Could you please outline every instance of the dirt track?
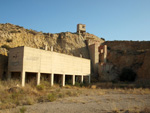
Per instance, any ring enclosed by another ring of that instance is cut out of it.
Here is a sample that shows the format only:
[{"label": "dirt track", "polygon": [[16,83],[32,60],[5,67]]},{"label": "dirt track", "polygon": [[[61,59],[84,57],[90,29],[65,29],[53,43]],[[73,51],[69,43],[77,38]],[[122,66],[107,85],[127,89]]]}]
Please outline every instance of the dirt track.
[{"label": "dirt track", "polygon": [[[25,106],[26,110],[26,113],[71,113],[96,113],[115,112],[124,112],[128,110],[131,111],[136,111],[136,112],[140,111],[145,108],[150,108],[150,94],[140,94],[136,93],[132,94],[130,93],[128,94],[121,91],[117,91],[110,90],[102,91],[98,89],[92,89],[88,90],[82,91],[83,92],[80,96],[76,97],[68,97],[56,100],[57,101],[52,102],[40,103],[28,106]],[[5,113],[10,113],[8,112],[14,113],[19,111],[22,106],[18,107],[13,109],[0,111],[0,112]]]}]

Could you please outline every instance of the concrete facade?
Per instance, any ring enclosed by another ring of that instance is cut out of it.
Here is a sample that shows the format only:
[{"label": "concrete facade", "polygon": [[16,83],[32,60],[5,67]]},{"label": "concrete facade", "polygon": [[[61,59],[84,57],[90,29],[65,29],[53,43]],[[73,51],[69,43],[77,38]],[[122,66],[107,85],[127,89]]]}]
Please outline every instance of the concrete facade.
[{"label": "concrete facade", "polygon": [[8,63],[7,59],[8,60],[7,56],[3,55],[0,55],[0,79],[6,79],[7,70],[6,66],[7,68],[7,61]]},{"label": "concrete facade", "polygon": [[92,63],[93,71],[95,75],[98,75],[98,69],[99,59],[99,55],[98,48],[100,44],[98,43],[94,43],[96,44],[89,45],[90,58]]},{"label": "concrete facade", "polygon": [[89,39],[88,41],[87,44],[88,42],[88,47],[90,55],[90,59],[91,59],[92,66],[91,66],[93,70],[95,76],[99,76],[98,75],[100,71],[99,69],[101,69],[99,67],[104,65],[106,63],[107,59],[107,45],[102,45],[102,43],[98,41],[92,41],[92,43]]},{"label": "concrete facade", "polygon": [[10,79],[11,77],[11,73],[14,72],[20,72],[21,74],[22,87],[23,86],[25,86],[25,80],[26,74],[27,72],[36,73],[37,79],[37,85],[41,84],[40,83],[40,79],[41,73],[49,74],[50,78],[51,86],[53,86],[54,82],[54,76],[58,76],[54,74],[58,74],[62,75],[61,79],[62,83],[62,86],[65,86],[65,75],[72,75],[72,83],[74,86],[75,82],[75,76],[81,76],[81,82],[83,82],[83,76],[89,76],[89,83],[90,81],[90,60],[78,57],[76,57],[68,55],[55,52],[42,50],[28,47],[18,47],[16,48],[10,49],[8,65],[8,71]]}]

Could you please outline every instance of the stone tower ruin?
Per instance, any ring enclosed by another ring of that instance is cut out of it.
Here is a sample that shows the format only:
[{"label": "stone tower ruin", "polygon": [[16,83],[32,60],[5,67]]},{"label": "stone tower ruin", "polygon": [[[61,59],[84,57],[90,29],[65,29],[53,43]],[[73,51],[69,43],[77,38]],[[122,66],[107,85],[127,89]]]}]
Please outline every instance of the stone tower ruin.
[{"label": "stone tower ruin", "polygon": [[77,24],[77,32],[78,34],[82,34],[86,32],[86,25],[84,24]]}]

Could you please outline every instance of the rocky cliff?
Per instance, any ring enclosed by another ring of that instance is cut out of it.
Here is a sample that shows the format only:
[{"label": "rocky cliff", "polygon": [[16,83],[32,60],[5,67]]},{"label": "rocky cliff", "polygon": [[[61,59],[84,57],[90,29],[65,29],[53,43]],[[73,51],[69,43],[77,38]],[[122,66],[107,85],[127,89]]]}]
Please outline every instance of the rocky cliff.
[{"label": "rocky cliff", "polygon": [[108,52],[107,61],[115,67],[115,71],[118,75],[121,74],[124,69],[131,69],[137,75],[137,79],[150,79],[150,68],[149,70],[150,64],[150,41],[117,41],[108,41],[104,43],[108,45]]}]

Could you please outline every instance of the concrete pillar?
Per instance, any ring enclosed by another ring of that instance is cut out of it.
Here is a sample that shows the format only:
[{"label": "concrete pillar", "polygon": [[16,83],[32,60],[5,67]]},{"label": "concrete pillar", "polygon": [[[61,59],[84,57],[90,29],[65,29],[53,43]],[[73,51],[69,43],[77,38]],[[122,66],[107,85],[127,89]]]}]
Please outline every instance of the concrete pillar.
[{"label": "concrete pillar", "polygon": [[21,80],[22,84],[21,82],[23,88],[25,85],[25,71],[22,71],[21,74]]},{"label": "concrete pillar", "polygon": [[45,50],[47,51],[47,43],[45,46]]},{"label": "concrete pillar", "polygon": [[65,74],[63,74],[62,77],[62,86],[65,86]]},{"label": "concrete pillar", "polygon": [[50,83],[52,87],[54,84],[54,74],[52,73],[50,77]]},{"label": "concrete pillar", "polygon": [[82,58],[82,54],[80,54],[81,59]]},{"label": "concrete pillar", "polygon": [[89,75],[89,83],[91,83],[91,75]]},{"label": "concrete pillar", "polygon": [[72,78],[72,85],[75,85],[75,75],[73,75]]},{"label": "concrete pillar", "polygon": [[37,85],[40,85],[40,72],[38,72],[37,75]]},{"label": "concrete pillar", "polygon": [[53,46],[51,46],[51,51],[53,51]]},{"label": "concrete pillar", "polygon": [[83,75],[81,75],[81,83],[83,83]]}]

